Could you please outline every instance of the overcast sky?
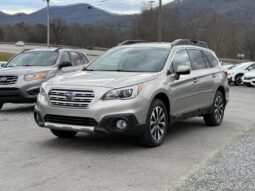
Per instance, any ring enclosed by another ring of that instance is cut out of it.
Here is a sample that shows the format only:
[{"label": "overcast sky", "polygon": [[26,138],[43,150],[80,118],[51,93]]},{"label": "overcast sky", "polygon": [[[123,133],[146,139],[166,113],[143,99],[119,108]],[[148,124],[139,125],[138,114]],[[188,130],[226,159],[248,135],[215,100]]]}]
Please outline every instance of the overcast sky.
[{"label": "overcast sky", "polygon": [[[144,3],[147,2],[147,3],[151,0],[49,0],[51,1],[51,5],[65,5],[79,3],[87,3],[100,8],[107,10],[107,11],[119,13],[126,14],[136,13],[140,11]],[[42,0],[0,0],[0,11],[2,11],[6,13],[13,14],[20,12],[30,13],[37,10],[42,8],[45,7],[46,3]],[[154,6],[158,6],[158,0],[154,0]],[[164,4],[174,0],[162,0]]]}]

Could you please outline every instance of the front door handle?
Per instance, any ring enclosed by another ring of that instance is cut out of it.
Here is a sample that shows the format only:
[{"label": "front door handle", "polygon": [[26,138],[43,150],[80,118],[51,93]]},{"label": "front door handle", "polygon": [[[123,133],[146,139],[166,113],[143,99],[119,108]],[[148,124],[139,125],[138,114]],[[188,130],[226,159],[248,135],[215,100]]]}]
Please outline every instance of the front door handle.
[{"label": "front door handle", "polygon": [[216,74],[212,74],[212,77],[215,78],[216,78]]}]

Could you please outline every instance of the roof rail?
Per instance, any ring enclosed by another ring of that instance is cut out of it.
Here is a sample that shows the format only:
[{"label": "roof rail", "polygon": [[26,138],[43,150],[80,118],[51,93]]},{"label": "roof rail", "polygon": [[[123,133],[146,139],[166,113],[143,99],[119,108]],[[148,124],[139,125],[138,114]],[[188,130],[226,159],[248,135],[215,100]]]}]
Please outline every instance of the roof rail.
[{"label": "roof rail", "polygon": [[119,44],[119,46],[126,45],[130,45],[140,43],[145,43],[150,41],[140,40],[128,40],[126,41],[125,41]]},{"label": "roof rail", "polygon": [[173,41],[171,45],[173,46],[184,45],[189,45],[198,46],[206,48],[209,48],[207,44],[208,43],[206,43],[202,41],[198,41],[189,39],[177,39],[179,40],[175,40],[174,43]]}]

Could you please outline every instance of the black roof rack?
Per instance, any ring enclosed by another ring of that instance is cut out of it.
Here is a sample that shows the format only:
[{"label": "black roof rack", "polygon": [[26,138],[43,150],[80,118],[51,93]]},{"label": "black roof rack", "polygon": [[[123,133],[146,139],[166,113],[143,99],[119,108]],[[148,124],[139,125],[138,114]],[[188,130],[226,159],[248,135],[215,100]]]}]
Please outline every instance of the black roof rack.
[{"label": "black roof rack", "polygon": [[177,39],[179,40],[175,40],[174,43],[173,41],[171,45],[173,46],[184,45],[188,45],[199,46],[205,48],[209,48],[207,44],[208,43],[202,42],[204,41],[199,41],[187,39]]},{"label": "black roof rack", "polygon": [[145,43],[150,41],[140,40],[128,40],[126,41],[125,41],[119,44],[119,46],[126,45],[130,45],[140,43]]}]

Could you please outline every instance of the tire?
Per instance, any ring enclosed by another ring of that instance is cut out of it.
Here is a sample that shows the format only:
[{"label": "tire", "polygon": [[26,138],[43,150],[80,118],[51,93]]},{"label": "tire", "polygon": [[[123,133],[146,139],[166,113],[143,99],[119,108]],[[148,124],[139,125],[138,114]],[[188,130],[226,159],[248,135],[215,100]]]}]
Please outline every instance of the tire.
[{"label": "tire", "polygon": [[145,131],[141,136],[139,139],[140,143],[144,146],[149,147],[156,147],[161,145],[164,141],[169,124],[169,116],[165,105],[161,100],[157,99],[156,99],[151,103],[147,116]]},{"label": "tire", "polygon": [[242,77],[243,75],[242,74],[238,74],[235,78],[234,84],[237,86],[241,86],[242,84]]},{"label": "tire", "polygon": [[225,105],[225,99],[223,95],[220,91],[216,91],[218,92],[216,93],[213,105],[213,108],[212,108],[210,113],[205,115],[204,116],[204,120],[207,126],[219,126],[222,122],[224,117]]},{"label": "tire", "polygon": [[247,83],[246,86],[249,87],[253,87],[251,84]]},{"label": "tire", "polygon": [[0,105],[0,111],[3,107],[3,104],[1,102]]},{"label": "tire", "polygon": [[56,136],[60,138],[70,138],[74,137],[77,133],[78,132],[72,131],[63,131],[59,130],[51,129],[51,132]]}]

